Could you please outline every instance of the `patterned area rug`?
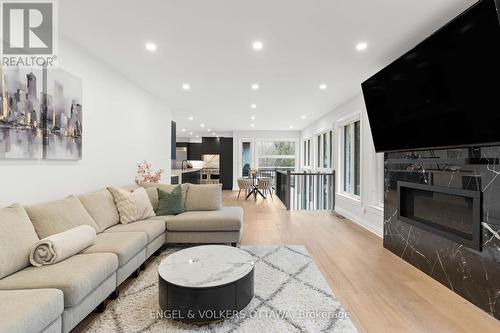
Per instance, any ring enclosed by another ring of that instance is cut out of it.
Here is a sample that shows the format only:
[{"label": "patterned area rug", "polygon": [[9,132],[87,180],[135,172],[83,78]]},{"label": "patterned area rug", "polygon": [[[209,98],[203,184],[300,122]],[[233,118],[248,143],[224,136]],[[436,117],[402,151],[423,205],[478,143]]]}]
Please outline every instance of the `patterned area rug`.
[{"label": "patterned area rug", "polygon": [[357,332],[349,317],[331,291],[328,285],[303,246],[242,246],[241,248],[255,256],[255,295],[252,301],[239,315],[227,320],[202,326],[189,325],[163,318],[158,315],[158,278],[157,267],[164,258],[181,248],[170,248],[166,250],[149,265],[145,271],[124,290],[120,294],[118,299],[109,303],[106,311],[95,320],[87,331],[88,333],[107,332],[208,332],[212,333],[251,332]]}]

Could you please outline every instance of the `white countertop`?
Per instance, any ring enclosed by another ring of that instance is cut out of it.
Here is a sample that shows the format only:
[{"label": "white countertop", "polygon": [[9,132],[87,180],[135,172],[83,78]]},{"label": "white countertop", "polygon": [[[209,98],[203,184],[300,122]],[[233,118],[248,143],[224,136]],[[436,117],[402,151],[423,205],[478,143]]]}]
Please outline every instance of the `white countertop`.
[{"label": "white countertop", "polygon": [[183,170],[181,169],[172,169],[171,172],[171,176],[174,177],[179,176],[184,173],[195,172],[200,170],[203,168],[187,168]]},{"label": "white countertop", "polygon": [[247,275],[254,267],[254,258],[247,252],[241,249],[229,246],[217,245],[205,245],[188,248],[171,254],[160,263],[158,270],[160,277],[168,282],[182,287],[201,288],[219,286],[234,282]]}]

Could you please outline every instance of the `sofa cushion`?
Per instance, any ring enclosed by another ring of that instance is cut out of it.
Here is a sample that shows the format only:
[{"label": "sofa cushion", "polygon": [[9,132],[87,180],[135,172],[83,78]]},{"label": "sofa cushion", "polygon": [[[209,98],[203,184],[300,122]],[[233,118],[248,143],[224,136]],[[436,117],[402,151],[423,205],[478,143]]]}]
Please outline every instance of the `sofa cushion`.
[{"label": "sofa cushion", "polygon": [[73,256],[56,264],[52,265],[37,267],[30,266],[1,280],[0,281],[0,289],[29,289],[52,288],[61,290],[64,295],[64,307],[70,307],[79,304],[84,298],[115,272],[118,268],[118,259],[116,255],[108,253],[100,253],[98,254],[81,254]]},{"label": "sofa cushion", "polygon": [[220,210],[222,207],[222,184],[216,184],[198,185],[190,184],[187,194],[185,205],[185,209],[188,211],[205,211]]},{"label": "sofa cushion", "polygon": [[149,218],[148,220],[160,220],[164,222],[166,222],[170,220],[176,216],[177,215],[160,215]]},{"label": "sofa cushion", "polygon": [[165,232],[166,228],[164,221],[158,220],[153,220],[149,219],[147,220],[138,221],[131,223],[125,225],[121,224],[116,225],[104,231],[105,233],[120,232],[142,232],[147,234],[148,240],[148,244],[159,236]]},{"label": "sofa cushion", "polygon": [[152,187],[153,188],[145,188],[146,192],[148,196],[154,211],[157,212],[158,208],[158,193],[156,188]]},{"label": "sofa cushion", "polygon": [[158,208],[157,215],[176,215],[183,212],[185,210],[182,201],[182,196],[181,187],[182,186],[178,185],[170,192],[165,191],[157,187],[158,197]]},{"label": "sofa cushion", "polygon": [[120,216],[120,223],[125,224],[136,221],[146,219],[156,215],[151,204],[148,196],[144,188],[140,187],[131,192],[115,187],[107,188],[113,196]]},{"label": "sofa cushion", "polygon": [[120,186],[118,187],[125,190],[129,192],[131,192],[138,188],[140,186],[134,183],[132,184]]},{"label": "sofa cushion", "polygon": [[87,211],[94,220],[98,227],[97,233],[101,233],[106,229],[114,225],[119,223],[119,214],[115,204],[114,199],[110,192],[106,189],[102,189],[102,190],[78,196],[79,199]]},{"label": "sofa cushion", "polygon": [[220,210],[212,211],[191,211],[182,213],[174,217],[166,222],[168,231],[237,231],[242,228],[243,220],[243,211],[241,207],[224,207]]},{"label": "sofa cushion", "polygon": [[95,244],[87,248],[81,254],[100,253],[112,253],[118,256],[118,263],[120,268],[147,246],[148,242],[147,234],[143,232],[113,232],[108,233],[102,233],[97,236],[97,239]]},{"label": "sofa cushion", "polygon": [[65,199],[44,203],[26,206],[25,207],[30,219],[34,226],[36,232],[41,239],[51,235],[65,231],[81,225],[88,225],[92,227],[97,231],[98,227],[77,197],[73,196],[70,196]]},{"label": "sofa cushion", "polygon": [[29,254],[32,247],[37,243],[39,239],[31,222],[24,208],[18,204],[0,209],[0,279],[19,270],[29,266]]},{"label": "sofa cushion", "polygon": [[59,318],[64,310],[64,301],[62,291],[55,289],[30,289],[28,290],[6,290],[0,291],[0,326],[0,332],[19,333],[34,333],[39,332],[48,326],[54,321]]},{"label": "sofa cushion", "polygon": [[[154,188],[156,189],[158,188],[164,190],[162,191],[170,192],[178,186],[178,185],[165,184],[157,183],[143,183],[139,184],[146,189]],[[179,184],[181,185],[182,197],[182,205],[185,206],[185,203],[190,184],[186,183],[184,184]]]}]

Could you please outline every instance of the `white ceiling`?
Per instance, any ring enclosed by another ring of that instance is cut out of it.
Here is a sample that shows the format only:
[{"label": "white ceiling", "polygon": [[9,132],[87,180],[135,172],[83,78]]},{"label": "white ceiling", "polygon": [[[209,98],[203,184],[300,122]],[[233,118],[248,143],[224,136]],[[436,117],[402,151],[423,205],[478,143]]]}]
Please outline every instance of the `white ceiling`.
[{"label": "white ceiling", "polygon": [[[59,0],[60,32],[113,66],[125,75],[164,100],[172,110],[179,129],[200,133],[200,123],[213,131],[246,130],[288,130],[291,125],[298,131],[360,91],[360,83],[475,2],[474,0],[199,0]],[[366,51],[357,53],[355,46],[360,40],[369,43]],[[265,46],[259,53],[250,46],[254,40],[261,40]],[[145,49],[145,42],[156,42],[158,49],[153,54]],[[259,83],[260,91],[254,91],[249,88],[253,82]],[[190,83],[191,91],[182,91],[182,83]],[[326,83],[329,89],[322,91],[318,90],[319,83]],[[249,106],[254,103],[258,106],[254,111]],[[194,116],[194,121],[188,121],[187,116]],[[255,115],[255,121],[250,120],[250,115]]]}]

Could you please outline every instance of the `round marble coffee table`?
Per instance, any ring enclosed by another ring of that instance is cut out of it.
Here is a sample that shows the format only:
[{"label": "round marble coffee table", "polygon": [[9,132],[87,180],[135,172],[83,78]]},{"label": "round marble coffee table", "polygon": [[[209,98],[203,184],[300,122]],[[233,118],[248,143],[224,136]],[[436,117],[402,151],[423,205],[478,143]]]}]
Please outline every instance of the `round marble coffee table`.
[{"label": "round marble coffee table", "polygon": [[199,323],[223,320],[235,314],[247,306],[254,296],[254,260],[248,252],[235,247],[219,245],[205,245],[184,249],[170,255],[161,262],[158,269],[159,277],[159,304],[165,318],[192,323]]}]

